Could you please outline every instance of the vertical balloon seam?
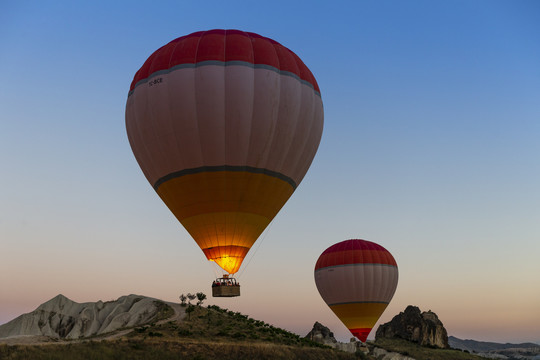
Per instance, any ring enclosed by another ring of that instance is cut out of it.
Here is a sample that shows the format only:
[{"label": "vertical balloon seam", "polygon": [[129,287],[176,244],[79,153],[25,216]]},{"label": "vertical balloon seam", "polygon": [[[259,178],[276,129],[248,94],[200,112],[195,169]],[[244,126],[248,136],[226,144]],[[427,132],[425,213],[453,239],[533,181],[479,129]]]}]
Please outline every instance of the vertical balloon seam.
[{"label": "vertical balloon seam", "polygon": [[[132,98],[130,102],[129,98],[126,107],[126,128],[130,128],[133,130],[128,132],[128,140],[132,149],[134,149],[134,145],[135,141],[134,137],[140,136],[140,132],[137,118],[140,116],[137,113],[133,108],[134,98]],[[136,153],[132,151],[138,164],[142,161],[141,157]],[[128,122],[128,115],[127,117],[128,112],[133,115],[134,121]],[[147,170],[141,167],[143,173],[148,180],[149,174]],[[148,151],[146,145],[144,148],[147,153]]]},{"label": "vertical balloon seam", "polygon": [[[167,68],[169,69],[171,68],[173,55],[176,51],[179,45],[182,44],[183,47],[183,41],[177,40],[179,41],[175,41],[174,46],[169,56]],[[176,140],[176,150],[178,154],[182,154],[182,150],[180,147],[181,142],[175,130],[173,124],[173,133]],[[168,89],[170,90],[172,85],[172,81],[169,81],[167,85]],[[172,115],[173,111],[171,109],[171,121],[175,121],[172,119]],[[181,156],[182,162],[184,162],[184,158],[185,157]],[[172,105],[172,101],[169,106],[169,109]],[[183,168],[186,166],[184,165],[181,167]],[[152,186],[154,185],[153,183]]]},{"label": "vertical balloon seam", "polygon": [[[146,87],[146,96],[144,96],[144,100],[146,104],[145,108],[147,112],[145,115],[149,118],[154,118],[154,112],[153,99],[150,91]],[[150,137],[158,144],[161,143],[156,140],[159,139],[154,126],[150,126],[145,129],[147,133],[151,133]],[[151,61],[149,58],[149,63],[148,67],[151,67],[152,63],[154,62],[158,52],[154,52],[151,57]],[[162,158],[164,157],[161,146],[157,146],[159,156],[157,157]],[[146,141],[143,146],[148,149]],[[153,164],[155,167],[154,163]]]},{"label": "vertical balloon seam", "polygon": [[[257,78],[261,72],[256,70],[260,69],[267,69],[270,67],[260,67],[259,69],[255,63],[255,51],[253,46],[253,42],[257,40],[248,33],[247,35],[250,40],[251,49],[253,56],[253,64],[254,62],[253,71],[253,87],[255,88]],[[271,141],[272,135],[267,140],[267,145],[263,147],[261,154],[262,157],[266,154],[265,160],[259,159],[257,162],[257,166],[261,166],[265,170],[266,166],[270,152],[265,150],[267,148],[266,146],[271,146],[272,140]],[[255,106],[255,98],[253,95],[252,104],[253,102],[251,120],[252,118],[251,126],[251,130],[253,130],[253,126]],[[260,189],[263,184],[260,178],[258,178],[256,184],[257,188]],[[274,133],[276,122],[274,117],[271,128],[273,129],[272,134]],[[274,49],[274,55],[279,64],[279,58],[276,53],[274,48],[272,45],[272,49]],[[253,242],[250,247],[257,242],[261,234],[255,239],[253,239]],[[268,40],[264,39],[260,40],[268,44]],[[250,140],[251,140],[253,133],[254,132],[250,131]],[[272,218],[268,218],[268,223],[272,222]],[[296,186],[296,184],[292,185],[293,187],[293,193]],[[276,94],[281,95],[280,90]],[[281,171],[279,174],[285,176]],[[268,197],[264,201],[268,202]],[[249,146],[251,146],[251,141],[249,142]],[[278,75],[277,79],[281,80]],[[274,72],[276,70],[270,69]],[[291,178],[290,180],[294,182]],[[247,162],[247,156],[246,159]]]},{"label": "vertical balloon seam", "polygon": [[[269,156],[270,156],[270,148],[273,141],[274,136],[277,124],[277,118],[279,115],[279,108],[281,100],[281,91],[276,92],[277,96],[275,109],[272,113],[271,126],[271,131],[268,137],[266,138],[266,142],[262,150],[260,158],[258,164],[262,165],[263,168],[267,168]],[[273,46],[268,47],[273,50],[273,55],[279,67],[280,60],[275,48],[271,42],[269,43]],[[276,77],[277,83],[276,88],[280,90],[281,84],[281,76]],[[296,184],[292,187],[296,189]],[[259,183],[259,189],[261,184]],[[258,74],[261,72],[257,72]]]},{"label": "vertical balloon seam", "polygon": [[[172,83],[169,78],[169,81],[164,81],[164,83],[160,86],[163,87],[163,84],[168,91],[162,91],[161,97],[162,96],[166,98],[166,106],[164,106],[168,112],[166,117],[167,121],[164,122],[168,129],[169,129],[168,133],[174,140],[175,148],[177,149],[177,153],[181,154],[178,144],[180,143],[179,139],[175,130],[175,120],[173,117],[173,113],[172,104],[178,100],[177,98],[172,96],[173,92],[170,91]],[[181,155],[178,159],[179,161],[183,162],[183,158]],[[170,53],[167,59],[167,62],[170,63]],[[172,52],[174,49],[170,51]]]},{"label": "vertical balloon seam", "polygon": [[[319,146],[321,137],[315,140],[316,146],[314,143],[312,146],[310,139],[312,139],[312,135],[317,128],[319,121],[318,117],[314,116],[316,114],[316,110],[317,102],[314,98],[313,93],[309,95],[312,97],[311,106],[311,111],[310,113],[315,120],[311,125],[308,131],[308,136],[306,137],[306,141],[300,155],[297,160],[294,166],[295,168],[299,168],[299,165],[303,163],[308,163],[303,166],[299,172],[299,174],[305,174],[297,180],[302,181],[307,173],[304,169],[307,165],[308,169],[311,165],[314,157],[310,155],[317,150]],[[305,161],[305,159],[309,159],[311,156],[311,161]],[[321,133],[322,136],[322,130]]]},{"label": "vertical balloon seam", "polygon": [[[232,237],[230,239],[230,246],[232,246],[235,242],[239,244],[248,245],[245,241],[246,238],[243,230],[238,228],[238,220],[240,216],[240,205],[244,202],[245,194],[242,194],[236,202],[236,206],[237,210],[233,214],[234,217],[233,222],[234,225]],[[237,272],[239,269],[238,263],[241,266],[243,259],[242,255],[237,248],[228,256],[234,255],[235,268],[238,268]],[[226,63],[228,62],[227,51],[227,41],[224,41],[224,59]],[[228,78],[227,76],[228,72],[224,72],[225,78],[224,80],[225,88],[227,88]],[[227,107],[229,102],[225,99],[225,113],[228,114]],[[229,93],[225,90],[225,97],[226,99]],[[225,151],[227,148],[227,140],[225,140]],[[252,73],[252,66],[248,68]],[[227,130],[224,131],[225,136],[227,136]],[[225,154],[225,162],[227,162],[227,157]],[[235,65],[232,61],[230,65]],[[246,163],[245,159],[241,162]],[[247,255],[248,249],[244,256]],[[246,35],[242,32],[243,36]],[[227,64],[225,68],[228,68]]]},{"label": "vertical balloon seam", "polygon": [[[299,143],[298,136],[302,131],[305,135],[305,126],[307,123],[306,118],[314,119],[313,114],[314,102],[312,98],[310,93],[306,92],[306,87],[302,85],[300,89],[301,95],[301,106],[298,120],[296,125],[295,132],[295,138],[291,145]],[[308,146],[311,142],[311,132],[307,130],[307,136],[304,136],[302,141],[298,147],[297,155],[292,156],[288,156],[287,160],[292,159],[292,161],[286,161],[283,166],[298,171],[298,165],[302,158],[302,156]],[[309,125],[309,129],[311,129],[313,124],[312,120]],[[307,101],[306,96],[310,98],[311,101]],[[290,148],[288,153],[291,153]]]},{"label": "vertical balloon seam", "polygon": [[[372,273],[373,279],[373,284],[381,284],[382,277],[381,279],[382,272],[373,271]],[[380,256],[380,252],[376,252],[376,253],[372,255],[373,259],[373,261],[381,261]],[[376,288],[377,295],[380,296],[380,292],[381,286],[373,287],[375,290]]]},{"label": "vertical balloon seam", "polygon": [[[143,137],[142,134],[141,124],[144,122],[141,119],[148,116],[148,106],[145,107],[145,112],[141,114],[140,115],[138,111],[134,111],[134,115],[136,119],[135,121],[136,127],[136,134],[141,138]],[[147,154],[151,153],[147,144],[145,142],[143,145],[144,150]],[[155,168],[155,164],[151,163],[152,164],[146,164],[151,168]],[[143,101],[147,104],[148,104],[148,100],[147,96],[145,96]],[[141,94],[138,94],[134,96],[138,98],[139,98]],[[134,98],[133,103],[135,103],[135,99]]]},{"label": "vertical balloon seam", "polygon": [[[248,155],[250,151],[251,138],[253,129],[254,103],[255,81],[255,67],[251,68],[252,82],[251,86],[253,90],[250,92],[251,96],[250,102],[251,104],[249,117],[249,133],[247,141],[247,148],[246,153],[243,159],[243,163],[247,165],[248,163]],[[252,39],[249,35],[244,32],[241,33],[248,38],[248,42],[250,46],[250,53],[254,63],[254,51],[253,46]],[[249,248],[240,262],[240,266],[241,266],[245,258],[258,238],[253,241]],[[241,236],[244,240],[248,236],[241,230]],[[245,201],[245,192],[239,201]],[[239,222],[235,220],[236,225]],[[238,212],[235,216],[238,217]],[[250,183],[253,181],[251,179]]]},{"label": "vertical balloon seam", "polygon": [[[307,92],[306,86],[301,86],[302,107],[303,111],[301,111],[300,118],[298,123],[309,125],[307,130],[307,136],[303,137],[304,141],[299,148],[298,154],[291,164],[291,168],[296,169],[297,175],[302,173],[297,170],[304,159],[304,155],[306,152],[311,153],[310,148],[314,145],[312,141],[318,142],[313,135],[313,130],[318,120],[315,116],[316,101],[314,99],[314,93],[311,89]],[[307,120],[304,124],[306,117],[312,120],[308,124]],[[299,131],[306,131],[303,128]]]},{"label": "vertical balloon seam", "polygon": [[[196,120],[198,117],[199,109],[197,105],[198,103],[197,99],[198,95],[197,88],[197,77],[198,69],[194,66],[194,75],[193,88],[194,100],[195,100],[193,105],[194,117]],[[201,130],[198,121],[194,121],[197,128],[196,132],[198,136],[198,143],[199,145],[197,149],[200,151],[200,158],[202,163],[205,163],[204,157],[204,153],[202,149]],[[206,31],[202,31],[200,35],[197,39],[197,43],[195,47],[195,51],[193,55],[193,60],[195,64],[197,59],[200,43]],[[211,244],[206,243],[210,237],[211,230],[208,226],[204,228],[209,235],[203,239],[207,247]],[[217,235],[217,229],[214,221],[214,230]],[[205,176],[202,178],[207,182],[207,177]]]},{"label": "vertical balloon seam", "polygon": [[[227,99],[229,95],[226,90],[227,86],[227,67],[223,67],[223,87],[222,91],[223,93],[223,105],[222,103],[223,111],[223,127],[224,131],[222,132],[223,140],[223,152],[224,162],[227,163],[227,122],[225,118],[227,113],[227,107],[228,103]],[[227,254],[227,246],[232,245],[232,241],[235,235],[235,231],[233,231],[232,237],[227,235],[229,230],[228,225],[229,216],[224,216],[224,245],[225,249],[220,247],[219,251],[221,257],[225,257]],[[225,28],[224,33],[221,39],[223,46],[223,59],[225,63],[227,59],[227,31]],[[227,182],[228,184],[227,176],[222,176],[223,185],[224,189],[227,189]],[[225,250],[225,254],[223,253]]]},{"label": "vertical balloon seam", "polygon": [[[263,161],[262,157],[270,152],[266,151],[266,144],[262,149],[260,156],[256,163],[258,167],[266,168],[266,164],[267,158]],[[253,44],[254,41],[257,41],[252,36],[248,34],[253,53],[253,61],[255,65],[255,52]],[[260,73],[260,71],[256,71],[254,67],[254,75],[253,79],[254,83],[254,88],[256,84],[256,80]],[[262,183],[259,178],[259,180],[256,184],[258,189],[260,189],[262,185]],[[254,105],[252,110],[255,111],[255,97],[253,97],[253,101]],[[274,128],[274,122],[272,122],[272,127],[271,125],[272,131]],[[252,120],[253,122],[255,120],[253,116],[255,115],[252,115]],[[251,131],[250,136],[254,135]]]},{"label": "vertical balloon seam", "polygon": [[[227,235],[226,237],[227,229],[227,217],[226,214],[223,218],[224,224],[219,224],[218,220],[213,222],[216,224],[216,235],[218,243],[217,249],[220,259],[224,259],[224,248],[227,244]],[[225,79],[225,67],[222,67],[223,81],[220,85],[224,87],[220,90],[226,97],[224,85]],[[222,125],[224,130],[223,133],[223,137],[225,137],[225,119],[220,118],[220,126]],[[222,176],[220,181],[222,185],[226,190],[226,176]],[[222,226],[225,237],[219,236],[220,232],[218,226],[218,224]],[[225,107],[226,105],[224,97],[221,105],[223,110],[223,116],[226,111]],[[222,37],[221,40],[225,45],[226,38],[226,30]],[[225,150],[225,142],[223,142],[223,147],[221,150],[224,154]],[[212,212],[212,216],[217,219],[217,213]],[[211,30],[209,35],[207,31],[204,36],[211,36]],[[196,59],[196,64],[200,62]],[[225,51],[224,47],[222,51]],[[225,56],[224,52],[222,56]]]},{"label": "vertical balloon seam", "polygon": [[[253,44],[254,38],[250,34],[246,34],[250,41],[251,49],[253,57],[253,64],[254,62],[253,71],[253,78],[254,83],[253,85],[255,89],[256,76],[261,72],[256,70],[255,58],[255,54]],[[257,178],[257,182],[256,185],[259,190],[263,184],[260,178]],[[257,166],[263,165],[261,168],[266,169],[266,165],[268,160],[268,155],[264,163],[264,164],[257,163]],[[251,126],[253,129],[253,125],[254,117],[253,119],[254,104],[252,108],[252,113],[251,120],[252,118]],[[257,238],[253,239],[252,238],[253,242],[250,247],[257,241],[260,236],[260,233]],[[265,154],[269,154],[269,151],[262,150],[261,155]],[[269,138],[267,144],[271,144],[272,143]],[[276,53],[275,55],[279,63],[279,58]],[[275,129],[275,121],[273,121],[274,126],[271,128]],[[265,39],[260,41],[269,42]],[[253,105],[255,101],[255,99],[253,96]],[[252,135],[252,131],[250,132],[250,139]],[[268,219],[269,224],[272,219]],[[251,140],[247,146],[250,146]],[[279,96],[280,94],[279,90],[278,92]],[[293,186],[293,190],[294,188],[297,186]],[[271,133],[274,134],[274,132]],[[247,156],[246,159],[247,162]]]},{"label": "vertical balloon seam", "polygon": [[[231,250],[235,242],[238,243],[242,242],[246,245],[242,239],[245,239],[244,235],[241,229],[238,229],[238,221],[240,213],[239,209],[243,201],[244,195],[243,193],[240,198],[236,200],[235,209],[237,210],[232,213],[233,218],[233,223],[232,236],[228,237],[226,233],[225,236],[226,246],[231,246]],[[224,70],[224,102],[225,114],[228,114],[228,108],[229,102],[227,98],[230,92],[226,91],[228,80],[228,71]],[[223,37],[224,47],[224,53],[223,57],[226,64],[229,63],[227,54],[228,50],[227,46],[228,44],[228,37],[227,30],[225,30],[225,36]],[[225,120],[224,142],[225,146],[224,150],[225,154],[225,163],[227,163],[227,136],[228,136],[226,127],[228,122]],[[234,260],[235,264],[241,263],[242,262],[240,254],[238,253],[238,249],[235,249],[235,252],[229,253],[229,257],[233,255],[236,260]],[[228,182],[228,177],[225,177],[225,182]],[[234,62],[230,62],[230,65],[235,65]],[[241,32],[243,36],[245,36],[245,32]],[[225,65],[225,69],[227,69],[229,65]],[[249,68],[251,72],[252,67]],[[228,229],[227,225],[225,228]]]},{"label": "vertical balloon seam", "polygon": [[[291,135],[289,141],[285,144],[285,148],[283,151],[283,155],[278,166],[275,168],[279,169],[279,173],[284,173],[284,168],[287,159],[290,155],[290,151],[293,146],[301,116],[303,99],[302,95],[303,85],[300,78],[296,77],[299,81],[298,88],[290,92],[294,92],[299,99],[300,100],[294,103],[297,103],[297,110],[294,117],[294,123],[289,128]],[[286,54],[294,60],[294,58],[294,57],[290,51]],[[296,70],[299,72],[298,64],[294,61],[294,65],[296,66]]]}]

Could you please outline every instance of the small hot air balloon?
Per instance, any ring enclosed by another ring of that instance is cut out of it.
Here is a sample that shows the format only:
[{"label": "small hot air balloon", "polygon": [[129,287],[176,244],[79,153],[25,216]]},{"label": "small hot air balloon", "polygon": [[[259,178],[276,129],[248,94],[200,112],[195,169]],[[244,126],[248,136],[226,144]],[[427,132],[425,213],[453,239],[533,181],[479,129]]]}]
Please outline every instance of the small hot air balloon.
[{"label": "small hot air balloon", "polygon": [[318,290],[324,301],[355,337],[364,342],[394,295],[398,281],[398,270],[396,262],[392,255],[383,247],[373,242],[357,239],[351,239],[332,245],[321,254],[315,266],[315,282]]},{"label": "small hot air balloon", "polygon": [[211,30],[193,33],[176,39],[154,52],[136,73],[129,91],[126,108],[126,127],[131,148],[144,174],[157,193],[190,234],[209,260],[214,261],[229,274],[236,274],[252,245],[289,198],[303,179],[317,151],[323,128],[323,108],[319,88],[313,75],[297,55],[274,40],[252,33],[235,30]]}]

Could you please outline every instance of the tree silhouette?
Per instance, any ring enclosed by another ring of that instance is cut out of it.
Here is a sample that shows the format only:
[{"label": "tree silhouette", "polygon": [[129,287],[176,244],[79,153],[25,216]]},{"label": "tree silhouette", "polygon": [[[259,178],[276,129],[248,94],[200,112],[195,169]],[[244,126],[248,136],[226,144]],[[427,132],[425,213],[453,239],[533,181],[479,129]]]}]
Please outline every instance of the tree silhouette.
[{"label": "tree silhouette", "polygon": [[181,301],[181,306],[186,306],[186,303],[185,303],[187,299],[186,295],[182,294],[179,297],[179,298]]},{"label": "tree silhouette", "polygon": [[197,305],[198,306],[202,305],[203,301],[207,298],[205,294],[201,292],[197,292],[199,293],[196,293],[196,296],[198,300]]},{"label": "tree silhouette", "polygon": [[191,301],[193,301],[197,296],[197,295],[189,293],[188,292],[187,297],[189,300],[189,305],[191,305]]}]

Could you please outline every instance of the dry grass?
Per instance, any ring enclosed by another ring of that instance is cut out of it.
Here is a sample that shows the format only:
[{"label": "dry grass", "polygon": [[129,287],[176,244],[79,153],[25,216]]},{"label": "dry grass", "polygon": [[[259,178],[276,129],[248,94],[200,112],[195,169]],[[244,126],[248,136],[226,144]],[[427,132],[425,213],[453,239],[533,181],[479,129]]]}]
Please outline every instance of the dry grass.
[{"label": "dry grass", "polygon": [[216,343],[266,342],[293,346],[325,348],[325,346],[303,338],[298,335],[258,320],[253,319],[246,315],[220,308],[216,306],[209,306],[208,308],[194,307],[194,311],[187,316],[183,321],[171,321],[156,325],[138,327],[129,335],[129,339],[152,338],[159,338],[163,340],[172,339],[211,340]]},{"label": "dry grass", "polygon": [[104,360],[142,359],[147,360],[190,359],[194,360],[213,359],[235,360],[248,359],[322,359],[350,360],[355,359],[355,355],[326,349],[302,347],[258,342],[222,343],[197,341],[143,340],[128,340],[124,339],[113,341],[93,341],[61,345],[18,345],[12,346],[0,345],[0,359],[19,360],[25,359],[46,360],[85,360],[89,359]]},{"label": "dry grass", "polygon": [[401,339],[389,339],[384,338],[378,339],[373,344],[388,351],[395,352],[411,357],[417,360],[485,360],[485,358],[457,350],[451,349],[442,349],[426,347]]},{"label": "dry grass", "polygon": [[252,319],[245,315],[214,306],[208,308],[196,307],[189,317],[181,321],[158,322],[145,326],[134,328],[132,332],[120,338],[112,340],[101,340],[97,338],[89,341],[73,341],[60,344],[28,345],[0,345],[0,359],[17,360],[21,359],[50,360],[75,360],[84,359],[109,360],[137,359],[154,360],[180,359],[201,360],[232,359],[236,360],[249,359],[311,359],[324,360],[328,359],[345,360],[358,359],[355,355],[338,351],[303,338],[297,335],[257,320]]}]

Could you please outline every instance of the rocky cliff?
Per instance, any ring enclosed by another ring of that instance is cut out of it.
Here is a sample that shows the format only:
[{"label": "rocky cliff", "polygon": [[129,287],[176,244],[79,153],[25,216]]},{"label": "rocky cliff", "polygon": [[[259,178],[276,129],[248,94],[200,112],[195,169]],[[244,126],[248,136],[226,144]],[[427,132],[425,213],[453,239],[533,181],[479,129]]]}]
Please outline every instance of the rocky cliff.
[{"label": "rocky cliff", "polygon": [[409,305],[404,311],[397,315],[388,323],[380,325],[376,332],[376,339],[382,337],[391,338],[395,337],[418,343],[423,346],[432,346],[440,348],[449,348],[447,332],[442,323],[434,312],[428,311],[422,313],[418,307]]},{"label": "rocky cliff", "polygon": [[30,313],[24,314],[9,322],[0,326],[0,338],[31,335],[36,336],[44,336],[56,338],[74,339],[107,333],[126,327],[131,327],[147,323],[157,316],[164,303],[156,299],[135,295],[123,296],[115,301],[104,302],[100,301],[96,302],[80,303],[75,302],[62,295],[57,296],[41,305],[35,310]]}]

